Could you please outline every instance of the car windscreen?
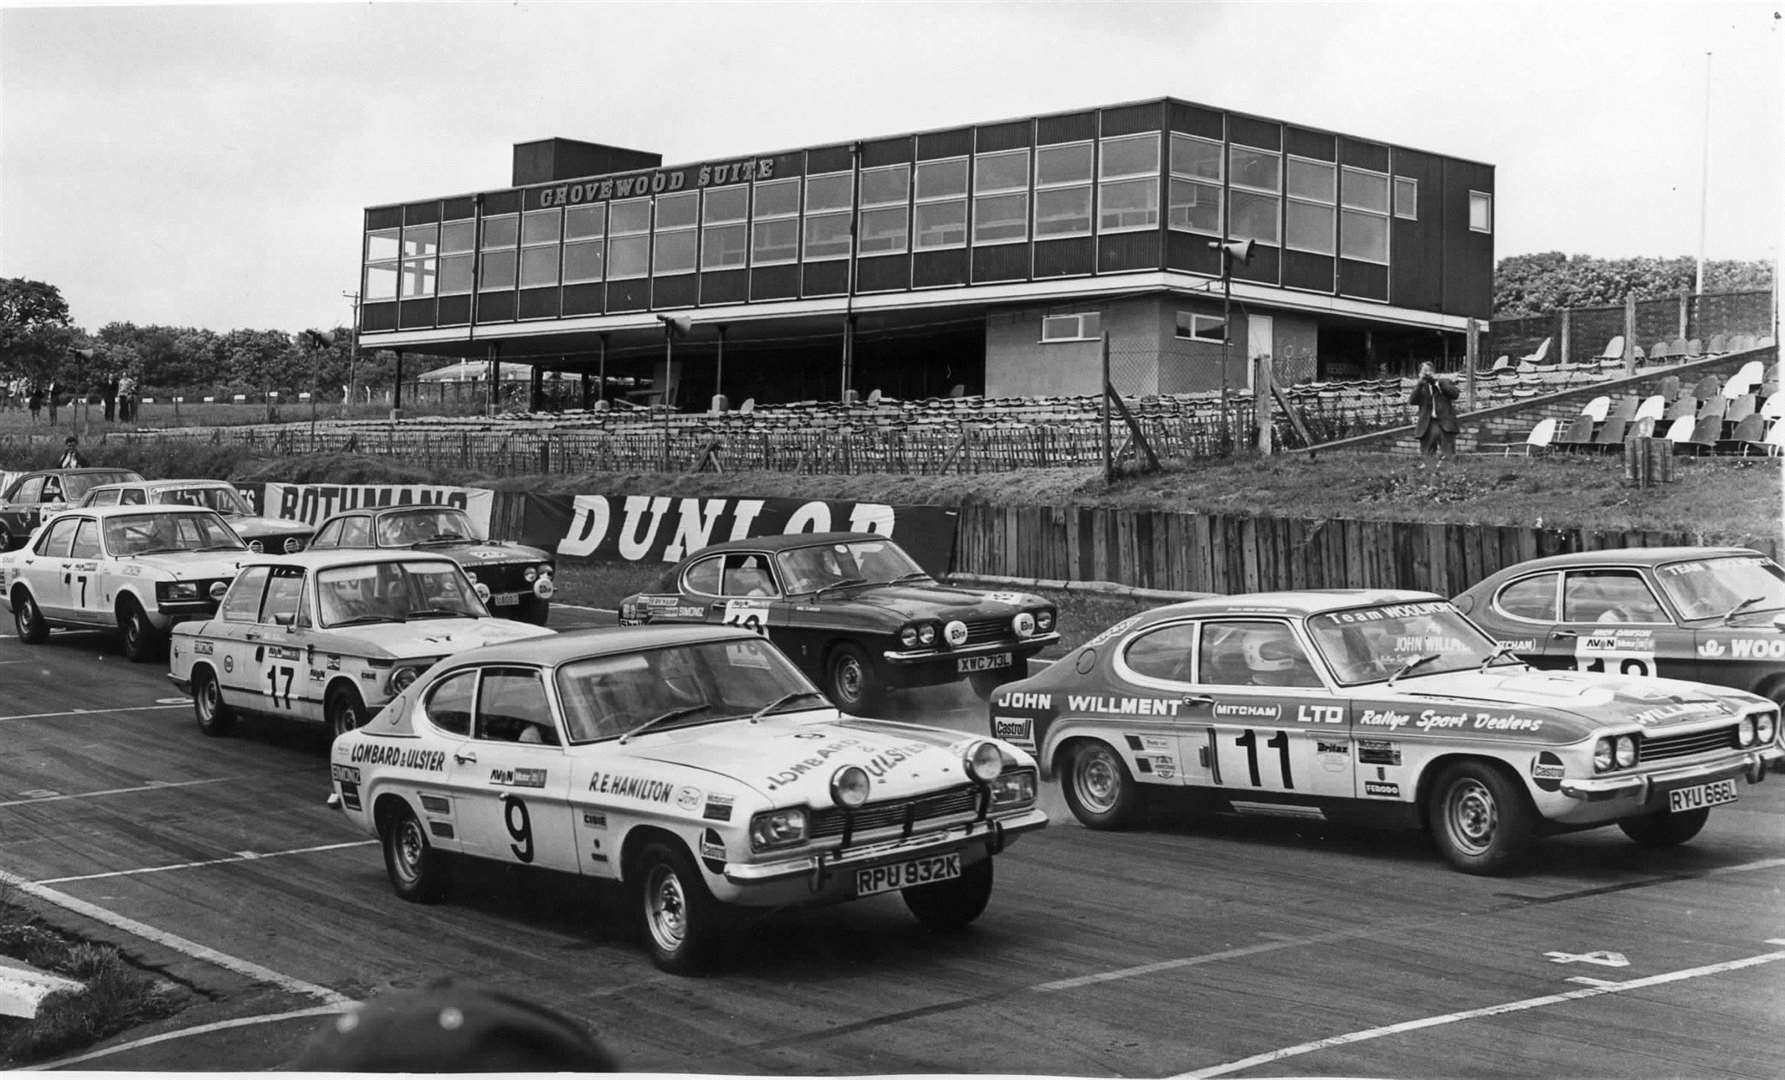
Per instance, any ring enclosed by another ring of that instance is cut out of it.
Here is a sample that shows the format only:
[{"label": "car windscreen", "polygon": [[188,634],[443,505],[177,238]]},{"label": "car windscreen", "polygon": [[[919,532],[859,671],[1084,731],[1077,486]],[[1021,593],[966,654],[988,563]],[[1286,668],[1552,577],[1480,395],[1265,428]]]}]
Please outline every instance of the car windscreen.
[{"label": "car windscreen", "polygon": [[892,582],[926,574],[895,542],[882,539],[866,539],[859,541],[846,541],[787,550],[778,557],[787,592],[806,592],[845,582],[875,584]]},{"label": "car windscreen", "polygon": [[697,724],[750,715],[798,694],[802,697],[787,704],[810,707],[828,704],[813,686],[780,652],[763,639],[746,638],[681,645],[569,661],[558,668],[556,681],[571,742],[584,742],[618,736],[664,716],[662,726]]},{"label": "car windscreen", "polygon": [[1308,618],[1308,628],[1316,645],[1340,683],[1347,685],[1384,680],[1421,657],[1434,657],[1408,670],[1409,677],[1481,667],[1497,650],[1497,644],[1445,601],[1423,601],[1330,612]]},{"label": "car windscreen", "polygon": [[1663,590],[1685,620],[1720,618],[1733,612],[1743,613],[1785,610],[1785,569],[1758,554],[1689,560],[1657,566],[1656,576]]},{"label": "car windscreen", "polygon": [[436,558],[356,564],[323,568],[316,575],[321,624],[324,628],[387,622],[404,622],[424,618],[485,617],[488,612],[455,562]]},{"label": "car windscreen", "polygon": [[467,514],[462,510],[439,507],[422,507],[416,509],[384,514],[378,517],[376,523],[376,543],[380,546],[407,546],[420,543],[471,540],[479,538]]},{"label": "car windscreen", "polygon": [[222,551],[245,550],[242,542],[216,513],[167,513],[145,512],[108,517],[103,522],[106,551],[115,556],[146,555],[160,552],[214,550]]},{"label": "car windscreen", "polygon": [[78,501],[89,488],[97,485],[135,481],[140,478],[134,473],[127,471],[110,471],[106,472],[78,473],[66,474],[61,478],[64,497],[70,503]]},{"label": "car windscreen", "polygon": [[227,516],[249,516],[252,512],[242,496],[235,488],[221,485],[193,485],[181,487],[159,489],[155,494],[154,501],[163,504],[198,506],[216,511]]}]

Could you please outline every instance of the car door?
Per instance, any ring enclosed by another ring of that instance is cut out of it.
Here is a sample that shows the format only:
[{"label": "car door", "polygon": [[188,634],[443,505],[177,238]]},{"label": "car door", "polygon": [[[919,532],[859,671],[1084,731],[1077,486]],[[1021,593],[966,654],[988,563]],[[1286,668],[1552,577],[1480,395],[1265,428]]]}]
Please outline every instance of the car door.
[{"label": "car door", "polygon": [[488,666],[481,669],[470,741],[461,751],[470,760],[456,785],[461,802],[460,821],[468,843],[487,858],[575,873],[580,871],[569,796],[571,764],[547,694],[543,672],[531,666]]},{"label": "car door", "polygon": [[486,855],[469,837],[467,825],[477,807],[476,793],[485,779],[471,736],[479,672],[475,667],[458,670],[432,683],[417,699],[415,728],[446,755],[442,771],[419,774],[410,790],[414,807],[426,823],[432,843],[444,849],[470,855]]},{"label": "car door", "polygon": [[1678,628],[1638,568],[1573,568],[1563,572],[1560,617],[1551,635],[1557,652],[1572,642],[1573,666],[1576,670],[1619,674],[1692,678],[1696,661],[1692,631]]},{"label": "car door", "polygon": [[100,522],[92,518],[83,516],[79,519],[64,569],[64,583],[67,589],[69,618],[73,621],[89,625],[109,626],[115,622],[112,594],[116,584],[105,579],[111,575],[101,572],[105,564]]},{"label": "car door", "polygon": [[310,657],[314,628],[303,604],[307,575],[300,566],[276,566],[269,569],[255,623],[242,627],[245,660],[255,671],[254,685],[264,711],[313,720],[322,719],[323,670],[312,672]]},{"label": "car door", "polygon": [[1088,711],[1132,711],[1134,719],[1121,721],[1119,743],[1127,750],[1131,768],[1144,782],[1175,786],[1213,786],[1215,776],[1210,748],[1213,744],[1215,699],[1196,683],[1193,672],[1199,622],[1190,619],[1151,626],[1127,641],[1113,663],[1115,672],[1124,683],[1122,698],[1090,697],[1082,703]]},{"label": "car door", "polygon": [[1250,794],[1352,798],[1355,794],[1355,770],[1352,757],[1351,712],[1347,701],[1327,686],[1306,645],[1287,619],[1225,618],[1203,620],[1197,644],[1196,687],[1209,701],[1210,732],[1207,753],[1213,782],[1233,800],[1242,801]]},{"label": "car door", "polygon": [[18,561],[17,579],[28,588],[37,606],[48,620],[67,624],[72,614],[67,568],[70,564],[70,550],[80,519],[71,516],[55,520],[38,536],[27,554]]},{"label": "car door", "polygon": [[0,509],[0,524],[4,524],[15,544],[24,542],[40,522],[41,501],[46,477],[40,474],[28,476],[16,483],[4,507]]},{"label": "car door", "polygon": [[1574,668],[1574,643],[1572,637],[1558,634],[1560,572],[1545,571],[1518,576],[1500,585],[1487,600],[1488,610],[1478,621],[1521,659],[1537,667]]},{"label": "car door", "polygon": [[258,711],[267,707],[262,692],[266,675],[256,654],[261,634],[259,615],[271,568],[267,566],[251,566],[242,571],[223,598],[215,617],[206,624],[205,638],[211,643],[219,685],[228,704],[240,708]]}]

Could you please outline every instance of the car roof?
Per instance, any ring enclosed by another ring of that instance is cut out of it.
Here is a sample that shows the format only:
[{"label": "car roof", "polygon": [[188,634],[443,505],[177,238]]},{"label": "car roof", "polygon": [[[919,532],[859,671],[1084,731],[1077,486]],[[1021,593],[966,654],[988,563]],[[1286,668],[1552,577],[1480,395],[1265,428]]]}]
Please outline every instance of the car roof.
[{"label": "car roof", "polygon": [[1585,566],[1596,566],[1612,563],[1630,566],[1654,566],[1683,560],[1738,556],[1752,556],[1762,554],[1749,548],[1731,547],[1676,546],[1668,547],[1616,548],[1564,553],[1527,560],[1495,572],[1494,579],[1513,573],[1521,574],[1536,570]]},{"label": "car roof", "polygon": [[216,511],[209,508],[184,505],[155,503],[124,505],[71,507],[55,511],[55,515],[72,514],[90,515],[100,519],[148,514],[199,514],[216,515]]},{"label": "car roof", "polygon": [[763,640],[750,630],[719,624],[647,624],[639,626],[586,628],[479,647],[451,656],[437,666],[444,668],[462,663],[510,663],[549,667],[580,659],[615,655],[670,646],[717,641]]},{"label": "car roof", "polygon": [[91,487],[88,491],[103,491],[112,489],[137,488],[156,490],[180,487],[201,486],[219,486],[234,489],[234,485],[230,481],[208,478],[172,479],[165,478],[149,480],[116,481]]},{"label": "car roof", "polygon": [[1150,610],[1146,615],[1269,615],[1308,616],[1339,610],[1399,603],[1415,603],[1445,599],[1431,592],[1397,589],[1307,589],[1211,596],[1181,602]]},{"label": "car roof", "polygon": [[764,551],[774,553],[801,548],[822,546],[842,542],[854,542],[870,539],[892,541],[892,537],[880,534],[845,531],[779,534],[729,541],[707,545],[692,553],[689,558],[737,550],[750,551]]},{"label": "car roof", "polygon": [[404,503],[380,506],[360,506],[336,511],[317,524],[320,525],[339,517],[362,514],[377,516],[389,513],[416,511],[441,511],[446,510],[466,512],[465,508],[445,503]]},{"label": "car roof", "polygon": [[407,549],[373,548],[309,549],[289,554],[267,554],[243,560],[243,568],[258,565],[281,567],[301,567],[308,570],[322,569],[335,566],[417,561],[432,561],[458,564],[448,555]]}]

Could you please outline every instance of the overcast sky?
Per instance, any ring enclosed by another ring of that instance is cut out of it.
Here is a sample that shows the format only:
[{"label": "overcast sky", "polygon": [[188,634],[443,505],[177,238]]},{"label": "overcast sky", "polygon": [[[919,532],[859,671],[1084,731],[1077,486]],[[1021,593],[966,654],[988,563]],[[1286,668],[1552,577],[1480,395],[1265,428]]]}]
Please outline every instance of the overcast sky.
[{"label": "overcast sky", "polygon": [[0,275],[54,283],[89,331],[112,321],[290,330],[349,322],[364,206],[507,186],[513,143],[557,135],[659,152],[671,164],[1169,95],[1494,164],[1497,168],[1497,257],[1550,250],[1606,256],[1698,254],[1707,63],[1710,104],[1708,257],[1777,260],[1782,226],[1785,54],[1779,3],[1381,0],[1346,2],[858,3],[330,3],[175,6],[56,6],[0,0]]}]

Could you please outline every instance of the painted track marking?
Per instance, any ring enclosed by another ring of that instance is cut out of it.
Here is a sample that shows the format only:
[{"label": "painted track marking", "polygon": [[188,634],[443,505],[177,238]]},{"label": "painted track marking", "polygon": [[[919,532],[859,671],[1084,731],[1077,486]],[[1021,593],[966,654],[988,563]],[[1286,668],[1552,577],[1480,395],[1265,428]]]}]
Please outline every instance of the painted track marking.
[{"label": "painted track marking", "polygon": [[79,708],[54,712],[0,716],[0,722],[23,720],[122,713],[161,710],[190,707],[190,702],[179,705],[164,705],[160,704],[120,708],[92,709]]},{"label": "painted track marking", "polygon": [[289,1020],[332,1015],[341,1012],[354,1002],[344,1001],[340,1004],[319,1006],[277,1014],[268,1014],[215,1022],[160,1034],[54,1061],[21,1067],[23,1071],[40,1071],[55,1070],[154,1044],[226,1030]]},{"label": "painted track marking", "polygon": [[177,870],[192,869],[293,855],[316,853],[378,844],[377,840],[362,840],[266,853],[240,852],[228,857],[183,863],[40,880],[32,884],[42,886],[155,873]]},{"label": "painted track marking", "polygon": [[[1586,986],[1580,989],[1408,1021],[1325,1038],[1178,1075],[1174,1080],[1220,1076],[1325,1049],[1477,1019],[1536,1009],[1563,1003],[1704,977],[1785,960],[1785,951],[1777,951],[1743,958],[1616,983]],[[1773,940],[1767,944],[1785,944],[1785,940]]]},{"label": "painted track marking", "polygon": [[0,802],[0,808],[14,807],[132,793],[232,782],[250,777],[221,777],[208,779],[181,781],[151,781],[138,786],[81,793],[64,794],[60,793]]}]

